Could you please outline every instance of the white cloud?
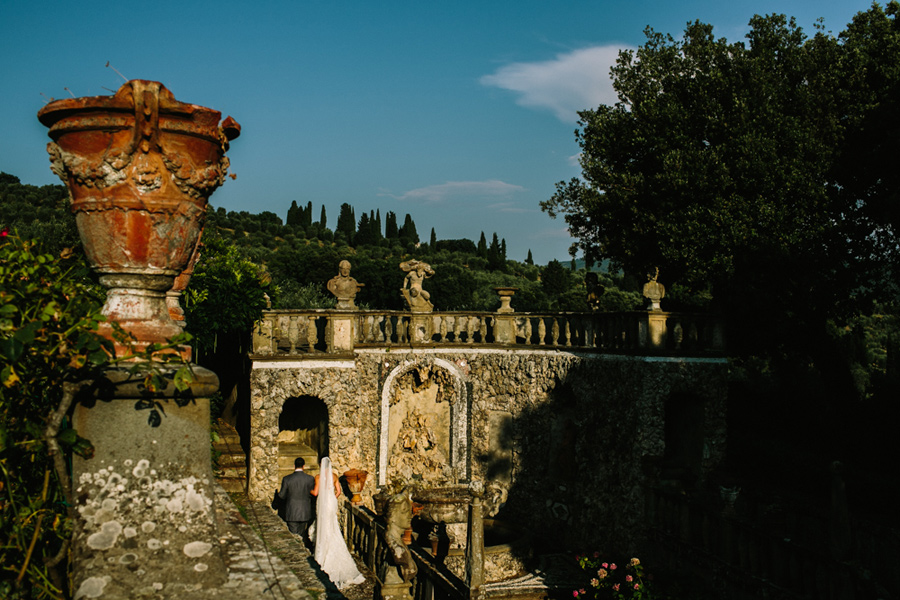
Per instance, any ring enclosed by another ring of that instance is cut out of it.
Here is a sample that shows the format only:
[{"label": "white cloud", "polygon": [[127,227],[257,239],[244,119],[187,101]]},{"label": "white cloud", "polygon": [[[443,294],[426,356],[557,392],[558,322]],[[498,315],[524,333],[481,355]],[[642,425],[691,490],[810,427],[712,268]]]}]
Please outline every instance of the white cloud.
[{"label": "white cloud", "polygon": [[486,181],[458,181],[418,188],[411,190],[399,195],[387,193],[380,193],[379,196],[388,196],[400,200],[416,201],[426,204],[436,204],[445,202],[449,200],[468,199],[483,199],[489,197],[506,197],[518,192],[525,191],[523,187],[496,180]]},{"label": "white cloud", "polygon": [[577,122],[577,111],[594,108],[601,104],[614,104],[617,99],[609,73],[610,66],[614,65],[621,47],[608,45],[585,48],[558,55],[552,60],[529,63],[512,63],[502,67],[492,74],[480,78],[482,84],[512,91],[517,94],[517,103],[522,106],[550,110],[563,122]]},{"label": "white cloud", "polygon": [[539,212],[534,209],[525,208],[518,206],[512,202],[501,202],[488,205],[484,208],[495,212],[508,213],[524,213]]}]

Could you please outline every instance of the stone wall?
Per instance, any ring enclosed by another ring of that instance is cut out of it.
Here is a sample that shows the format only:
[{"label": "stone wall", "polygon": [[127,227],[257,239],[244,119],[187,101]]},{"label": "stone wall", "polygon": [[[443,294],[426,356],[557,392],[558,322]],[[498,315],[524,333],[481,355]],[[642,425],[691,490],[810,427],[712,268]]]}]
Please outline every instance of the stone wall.
[{"label": "stone wall", "polygon": [[[697,476],[701,479],[723,459],[725,439],[726,362],[721,359],[698,359],[596,355],[552,351],[451,349],[405,351],[357,350],[352,360],[255,361],[251,377],[250,495],[256,499],[269,499],[279,484],[277,462],[278,419],[285,400],[305,396],[319,397],[328,408],[330,455],[338,473],[355,467],[370,472],[364,496],[369,507],[375,487],[411,477],[427,486],[462,483],[475,479],[501,482],[509,492],[500,516],[520,523],[548,542],[633,549],[641,541],[642,483],[649,477],[657,479],[681,463],[677,451],[694,448]],[[693,410],[686,422],[676,411]],[[666,427],[666,417],[679,428]]]}]

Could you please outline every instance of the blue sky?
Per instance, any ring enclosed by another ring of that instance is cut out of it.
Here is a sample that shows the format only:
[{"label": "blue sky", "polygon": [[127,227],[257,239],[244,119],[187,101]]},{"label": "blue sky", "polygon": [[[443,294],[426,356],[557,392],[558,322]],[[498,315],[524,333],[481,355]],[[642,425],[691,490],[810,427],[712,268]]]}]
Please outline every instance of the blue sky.
[{"label": "blue sky", "polygon": [[342,202],[353,204],[357,214],[374,209],[412,215],[424,241],[433,226],[439,239],[497,235],[506,239],[509,257],[523,261],[530,248],[536,263],[567,258],[570,240],[563,219],[551,220],[537,205],[552,195],[555,182],[577,176],[576,110],[614,102],[607,72],[619,49],[642,45],[646,25],[679,38],[687,22],[697,19],[714,25],[716,35],[732,41],[742,39],[753,14],[785,13],[811,34],[816,18],[824,17],[826,28],[839,33],[856,13],[871,6],[864,0],[784,1],[699,0],[515,1],[392,2],[314,1],[123,2],[0,0],[0,170],[19,176],[23,182],[38,185],[60,182],[51,174],[45,148],[47,137],[35,114],[49,98],[110,94],[125,81],[106,62],[127,77],[162,81],[180,101],[203,105],[233,116],[244,129],[229,151],[236,180],[230,180],[211,197],[212,205],[230,210],[273,211],[284,219],[291,201],[313,202],[316,218],[323,203],[333,228]]}]

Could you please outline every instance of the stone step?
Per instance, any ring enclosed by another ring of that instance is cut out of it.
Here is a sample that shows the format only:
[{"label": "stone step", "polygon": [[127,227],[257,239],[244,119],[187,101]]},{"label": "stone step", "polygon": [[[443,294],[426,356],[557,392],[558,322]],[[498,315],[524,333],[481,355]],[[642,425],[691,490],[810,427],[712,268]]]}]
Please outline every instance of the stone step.
[{"label": "stone step", "polygon": [[246,479],[243,477],[238,478],[230,477],[221,477],[216,480],[226,492],[246,492]]},{"label": "stone step", "polygon": [[220,463],[218,470],[221,478],[239,478],[244,479],[246,478],[247,470],[246,466],[222,466]]},{"label": "stone step", "polygon": [[216,461],[220,467],[236,467],[241,466],[246,467],[247,463],[246,456],[242,453],[239,454],[223,454],[219,455]]}]

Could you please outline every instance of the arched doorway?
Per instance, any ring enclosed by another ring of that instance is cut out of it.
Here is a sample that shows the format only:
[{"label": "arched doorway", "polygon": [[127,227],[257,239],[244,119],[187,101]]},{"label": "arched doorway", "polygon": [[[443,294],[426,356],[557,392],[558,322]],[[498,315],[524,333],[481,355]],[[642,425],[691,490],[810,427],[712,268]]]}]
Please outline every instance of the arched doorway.
[{"label": "arched doorway", "polygon": [[682,393],[675,393],[666,401],[664,433],[665,437],[665,451],[662,465],[661,478],[668,480],[676,480],[686,487],[691,487],[700,479],[703,458],[704,438],[704,400],[692,394]]},{"label": "arched doorway", "polygon": [[305,459],[307,472],[313,474],[317,473],[321,459],[328,455],[329,441],[328,412],[327,407],[321,399],[313,396],[302,396],[297,398],[289,398],[284,402],[279,420],[279,430],[277,438],[279,446],[279,477],[284,477],[294,470],[294,461],[299,455]]}]

